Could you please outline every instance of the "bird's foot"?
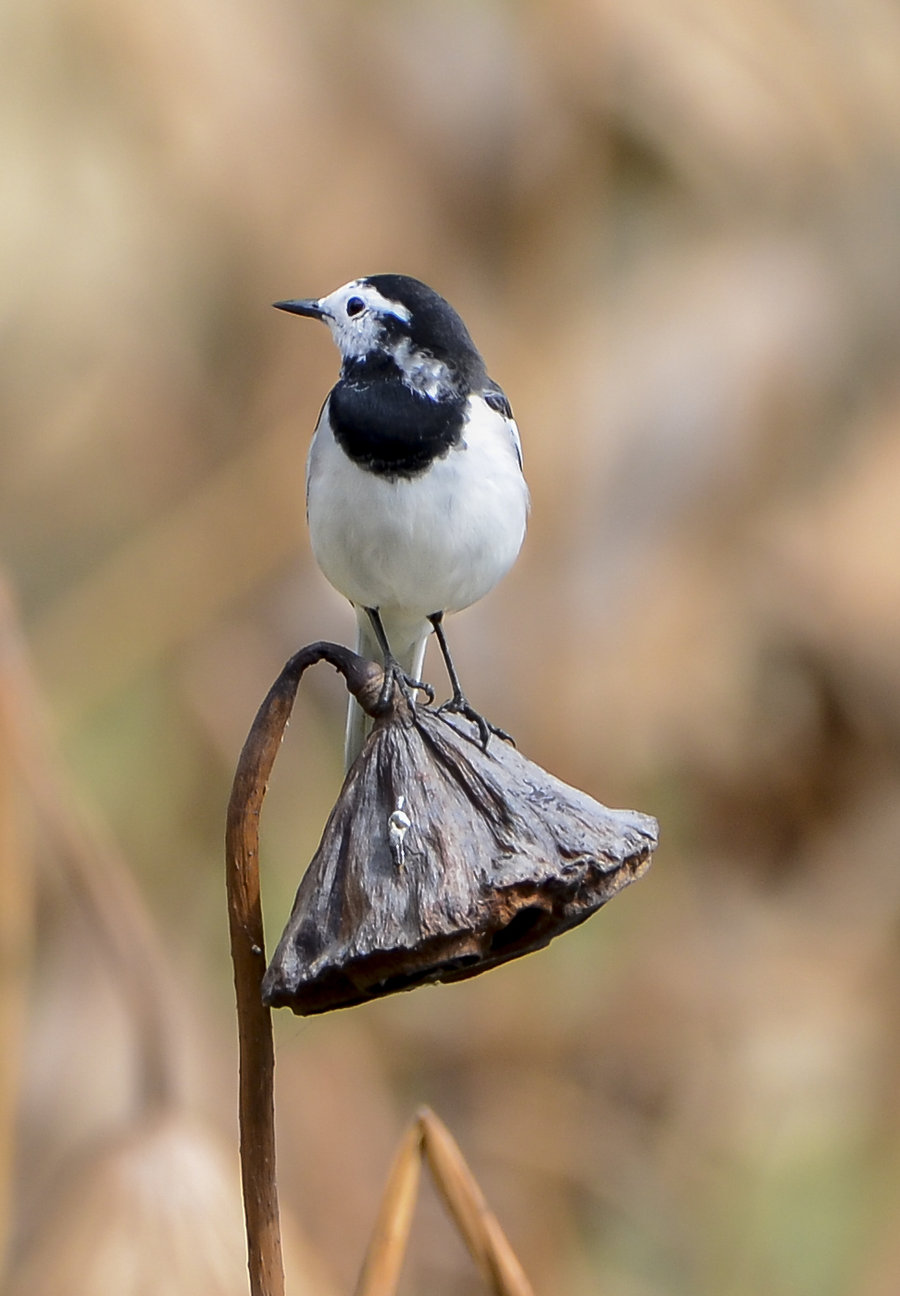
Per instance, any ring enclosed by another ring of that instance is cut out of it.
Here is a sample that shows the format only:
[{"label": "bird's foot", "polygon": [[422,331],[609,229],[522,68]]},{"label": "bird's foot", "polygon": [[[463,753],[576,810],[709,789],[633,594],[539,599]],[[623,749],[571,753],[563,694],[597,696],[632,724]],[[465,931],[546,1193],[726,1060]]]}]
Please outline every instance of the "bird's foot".
[{"label": "bird's foot", "polygon": [[415,711],[415,694],[418,690],[424,693],[428,704],[434,701],[434,690],[430,685],[407,674],[393,657],[389,655],[384,664],[384,680],[378,702],[378,711],[383,712],[389,710],[392,704],[395,686],[398,686],[409,706]]},{"label": "bird's foot", "polygon": [[471,706],[464,694],[457,692],[454,696],[437,709],[437,714],[460,714],[475,724],[479,732],[482,750],[486,752],[491,733],[515,747],[515,741],[509,733],[488,721],[485,717]]}]

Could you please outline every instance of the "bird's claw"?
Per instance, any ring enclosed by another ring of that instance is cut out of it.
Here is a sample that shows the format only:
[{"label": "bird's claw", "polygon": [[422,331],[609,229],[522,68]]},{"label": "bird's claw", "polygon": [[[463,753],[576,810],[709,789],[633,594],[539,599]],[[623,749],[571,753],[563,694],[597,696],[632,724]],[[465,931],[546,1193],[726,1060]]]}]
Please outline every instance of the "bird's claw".
[{"label": "bird's claw", "polygon": [[463,694],[456,694],[437,709],[437,714],[459,714],[474,723],[479,731],[481,749],[486,752],[491,734],[515,746],[515,740],[508,732],[490,722],[480,713],[473,708]]},{"label": "bird's claw", "polygon": [[378,702],[378,711],[383,712],[389,710],[392,704],[395,685],[399,687],[405,699],[412,709],[415,709],[415,694],[418,690],[424,693],[428,704],[432,703],[435,695],[434,690],[430,685],[407,674],[394,659],[385,662],[384,680]]}]

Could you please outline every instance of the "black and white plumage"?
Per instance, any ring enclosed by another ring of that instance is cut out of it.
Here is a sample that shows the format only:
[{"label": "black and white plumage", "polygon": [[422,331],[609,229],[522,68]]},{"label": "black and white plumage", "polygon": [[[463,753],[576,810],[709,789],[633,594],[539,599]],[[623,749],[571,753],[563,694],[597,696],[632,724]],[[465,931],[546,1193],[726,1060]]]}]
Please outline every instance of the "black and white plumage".
[{"label": "black and white plumage", "polygon": [[[454,690],[449,706],[479,719],[485,739],[488,729],[462,695],[441,627],[442,614],[463,609],[487,594],[514,562],[524,538],[529,503],[518,433],[507,398],[487,374],[485,364],[459,315],[440,295],[420,281],[403,275],[385,274],[356,279],[321,299],[278,302],[278,308],[325,321],[342,356],[341,376],[323,404],[308,458],[306,485],[308,519],[313,553],[327,580],[356,606],[359,629],[358,652],[385,661],[381,629],[395,667],[411,681],[420,679],[428,634],[436,629]],[[351,702],[346,751],[348,767],[360,749],[366,732],[363,713]]]}]

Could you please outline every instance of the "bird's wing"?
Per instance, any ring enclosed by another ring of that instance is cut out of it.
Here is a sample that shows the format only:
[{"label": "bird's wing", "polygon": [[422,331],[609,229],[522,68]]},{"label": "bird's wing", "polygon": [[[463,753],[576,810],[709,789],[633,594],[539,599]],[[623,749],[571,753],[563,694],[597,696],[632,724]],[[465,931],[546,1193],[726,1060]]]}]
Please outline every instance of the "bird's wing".
[{"label": "bird's wing", "polygon": [[520,469],[524,468],[521,442],[518,430],[509,401],[502,389],[494,380],[487,378],[482,394],[485,402],[490,408],[504,417],[506,421],[511,441],[514,448]]},{"label": "bird's wing", "polygon": [[314,468],[317,446],[317,437],[327,419],[327,414],[331,393],[330,391],[320,410],[307,458],[305,486],[306,509],[307,521],[309,516],[309,503],[310,481]]}]

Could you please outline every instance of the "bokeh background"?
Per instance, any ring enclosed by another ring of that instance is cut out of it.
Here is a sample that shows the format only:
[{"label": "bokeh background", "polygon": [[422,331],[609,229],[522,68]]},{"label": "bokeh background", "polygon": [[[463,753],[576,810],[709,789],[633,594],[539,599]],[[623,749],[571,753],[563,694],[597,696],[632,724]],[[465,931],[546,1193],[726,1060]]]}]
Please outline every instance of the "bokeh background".
[{"label": "bokeh background", "polygon": [[[19,1296],[245,1291],[235,1160],[235,1041],[221,864],[224,807],[237,754],[258,702],[290,652],[311,639],[352,636],[352,615],[313,566],[303,519],[304,454],[337,360],[326,331],[270,310],[276,298],[320,294],[361,273],[396,269],[426,279],[457,305],[519,416],[533,501],[531,528],[518,566],[492,596],[449,627],[467,691],[535,760],[604,801],[657,814],[664,840],[649,876],[550,949],[461,986],[429,989],[317,1020],[278,1020],[280,1180],[293,1238],[289,1293],[351,1291],[393,1149],[419,1103],[429,1102],[453,1130],[538,1291],[591,1296],[892,1296],[900,1287],[900,19],[892,0],[368,0],[114,0],[8,0],[1,12],[2,447],[0,549],[8,595],[3,636],[1,1166],[9,1290]],[[344,697],[332,671],[306,679],[266,806],[264,876],[268,939],[273,946],[339,783]],[[426,1187],[402,1290],[438,1296],[482,1290],[470,1261]]]}]

